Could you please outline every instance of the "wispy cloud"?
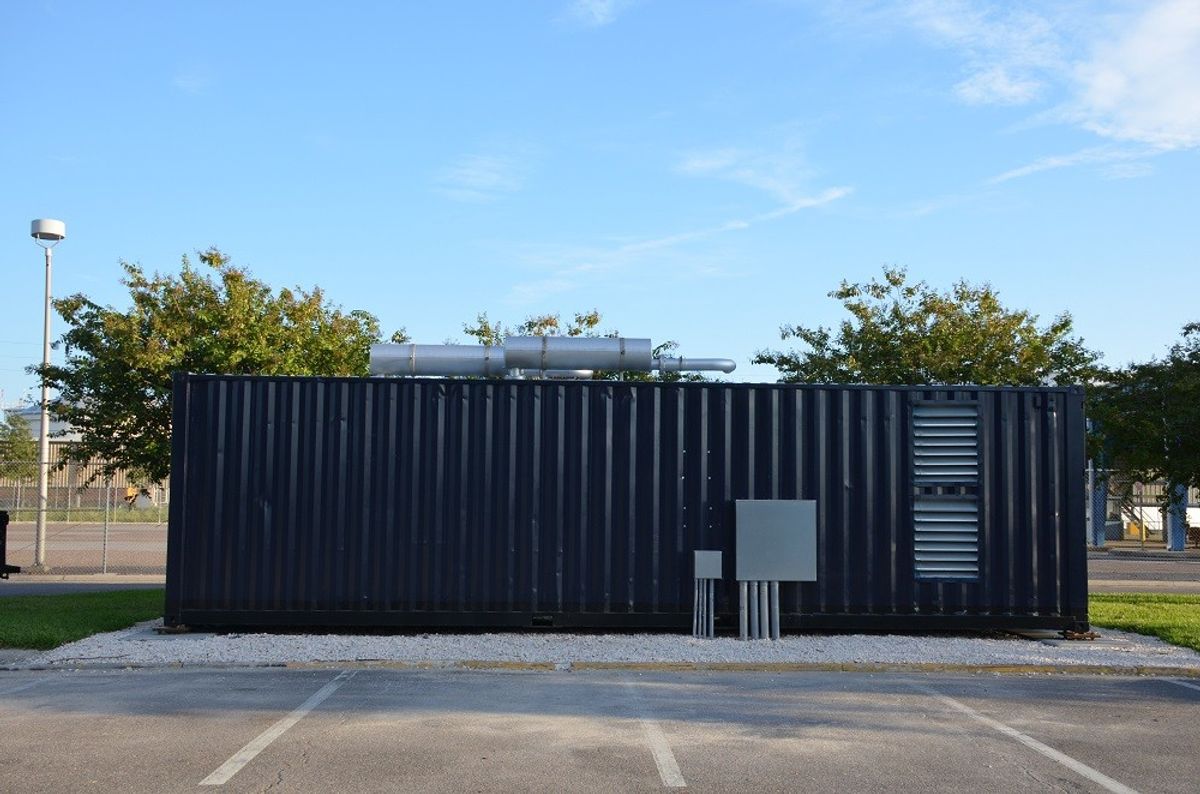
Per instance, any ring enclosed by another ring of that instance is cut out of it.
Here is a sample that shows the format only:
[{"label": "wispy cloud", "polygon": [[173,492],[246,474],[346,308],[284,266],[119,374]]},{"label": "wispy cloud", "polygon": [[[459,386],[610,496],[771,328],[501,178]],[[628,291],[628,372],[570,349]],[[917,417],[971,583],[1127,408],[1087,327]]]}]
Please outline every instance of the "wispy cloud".
[{"label": "wispy cloud", "polygon": [[954,85],[954,92],[968,104],[1022,104],[1038,98],[1046,87],[1046,73],[1063,67],[1065,60],[1065,46],[1060,29],[1042,15],[1017,3],[990,5],[962,0],[922,0],[902,5],[899,12],[903,18],[936,43],[956,49],[963,57],[966,77]]},{"label": "wispy cloud", "polygon": [[978,201],[992,192],[975,190],[977,191],[956,193],[913,201],[899,208],[892,213],[894,217],[909,219],[925,217],[952,208]]},{"label": "wispy cloud", "polygon": [[1134,162],[1118,163],[1103,169],[1102,174],[1106,179],[1131,179],[1143,177],[1154,173],[1155,169],[1151,163],[1143,161],[1141,162]]},{"label": "wispy cloud", "polygon": [[792,140],[780,147],[772,149],[719,148],[688,153],[678,164],[676,170],[685,175],[712,177],[730,181],[765,192],[785,206],[806,202],[808,187],[815,175],[796,141]]},{"label": "wispy cloud", "polygon": [[205,68],[195,68],[178,72],[172,79],[172,85],[179,90],[191,94],[199,94],[204,92],[212,85],[213,79],[210,71]]},{"label": "wispy cloud", "polygon": [[564,14],[565,18],[577,24],[587,27],[601,27],[609,24],[616,20],[617,16],[628,7],[633,4],[633,0],[573,0],[567,7]]},{"label": "wispy cloud", "polygon": [[493,201],[506,194],[512,193],[522,188],[526,170],[521,160],[511,155],[479,154],[468,154],[459,158],[438,174],[435,180],[435,188],[440,194],[457,201],[480,203]]},{"label": "wispy cloud", "polygon": [[1074,65],[1070,75],[1075,95],[1066,105],[1064,114],[1098,135],[1119,140],[1146,143],[1164,150],[1200,147],[1200,4],[1194,0],[1168,0],[1151,5],[1143,13],[1127,20],[1111,34],[1095,42],[1087,58]]},{"label": "wispy cloud", "polygon": [[[811,196],[802,197],[768,211],[699,228],[604,246],[553,247],[527,252],[524,258],[527,265],[551,268],[551,273],[544,277],[515,285],[507,296],[510,302],[519,304],[534,303],[552,295],[578,289],[589,279],[594,279],[610,272],[635,265],[652,256],[658,264],[668,252],[691,243],[712,239],[725,234],[747,230],[756,225],[777,220],[803,210],[829,204],[852,193],[849,187],[833,187]],[[721,269],[707,263],[691,269],[691,275],[699,277],[713,277],[721,274]]]},{"label": "wispy cloud", "polygon": [[1200,4],[1194,0],[1160,0],[1138,3],[1108,3],[1097,6],[1017,2],[985,3],[956,0],[923,1],[885,6],[884,17],[903,20],[940,46],[950,47],[961,55],[965,76],[951,87],[966,104],[1043,105],[1034,118],[1041,123],[1066,123],[1131,147],[1094,146],[1069,154],[1044,157],[990,179],[993,184],[1050,170],[1074,166],[1115,164],[1106,169],[1106,175],[1123,178],[1148,172],[1128,163],[1173,151],[1200,147]]},{"label": "wispy cloud", "polygon": [[595,245],[531,247],[522,251],[519,258],[524,265],[543,272],[541,277],[514,285],[507,298],[514,304],[533,304],[553,295],[571,291],[632,267],[653,266],[657,273],[671,267],[683,278],[719,278],[725,271],[722,261],[712,259],[713,243],[700,248],[688,246],[699,242],[714,243],[717,238],[737,233],[839,200],[853,192],[848,186],[814,188],[815,172],[804,157],[798,136],[792,135],[781,144],[763,147],[722,147],[688,151],[675,163],[674,173],[690,179],[717,179],[752,188],[745,203],[766,207],[711,224],[660,235],[618,240]]},{"label": "wispy cloud", "polygon": [[955,85],[954,90],[959,97],[969,104],[1007,104],[1011,105],[1024,104],[1034,99],[1042,89],[1041,82],[1026,75],[1012,74],[1009,69],[1002,66],[992,66],[974,74]]},{"label": "wispy cloud", "polygon": [[1109,145],[1086,148],[1072,153],[1042,157],[1028,164],[1006,171],[987,180],[988,184],[997,184],[1038,173],[1058,169],[1076,166],[1118,163],[1140,160],[1155,155],[1156,150],[1144,147],[1136,148],[1126,148]]}]

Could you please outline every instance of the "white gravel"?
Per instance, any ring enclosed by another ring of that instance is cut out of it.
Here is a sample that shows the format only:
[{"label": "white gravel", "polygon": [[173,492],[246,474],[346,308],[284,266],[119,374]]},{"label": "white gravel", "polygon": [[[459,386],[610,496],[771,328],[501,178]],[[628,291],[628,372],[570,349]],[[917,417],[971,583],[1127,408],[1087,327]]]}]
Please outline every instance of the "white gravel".
[{"label": "white gravel", "polygon": [[24,661],[21,666],[73,666],[92,664],[145,665],[254,665],[313,662],[381,661],[452,664],[470,661],[495,662],[548,662],[565,668],[573,662],[633,662],[880,664],[933,663],[977,665],[1095,665],[1172,667],[1200,670],[1200,654],[1150,637],[1103,629],[1099,641],[1042,641],[1011,637],[876,635],[792,635],[777,641],[741,641],[732,638],[700,639],[674,634],[595,634],[527,633],[390,635],[210,634],[159,635],[152,630],[158,622],[148,622],[127,630],[96,635]]}]

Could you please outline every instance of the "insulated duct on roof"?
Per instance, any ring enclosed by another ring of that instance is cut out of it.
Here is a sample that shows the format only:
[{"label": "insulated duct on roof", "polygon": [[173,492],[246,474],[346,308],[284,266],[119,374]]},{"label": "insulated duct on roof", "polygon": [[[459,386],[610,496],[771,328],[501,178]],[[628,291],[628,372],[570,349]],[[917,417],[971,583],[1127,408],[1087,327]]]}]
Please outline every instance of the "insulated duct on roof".
[{"label": "insulated duct on roof", "polygon": [[651,371],[653,357],[651,339],[629,339],[618,337],[594,337],[511,336],[506,338],[504,346],[509,367],[540,371],[560,369],[583,369],[621,371]]},{"label": "insulated duct on roof", "polygon": [[377,344],[370,347],[369,372],[373,375],[501,376],[507,374],[508,368],[504,348],[492,346],[459,345],[383,344]]},{"label": "insulated duct on roof", "polygon": [[617,372],[664,372],[709,371],[732,372],[737,365],[731,360],[716,358],[654,358],[652,340],[620,337],[525,337],[509,336],[503,346],[392,344],[374,344],[370,350],[370,375],[445,376],[500,376],[518,374],[555,378],[589,378],[596,369]]}]

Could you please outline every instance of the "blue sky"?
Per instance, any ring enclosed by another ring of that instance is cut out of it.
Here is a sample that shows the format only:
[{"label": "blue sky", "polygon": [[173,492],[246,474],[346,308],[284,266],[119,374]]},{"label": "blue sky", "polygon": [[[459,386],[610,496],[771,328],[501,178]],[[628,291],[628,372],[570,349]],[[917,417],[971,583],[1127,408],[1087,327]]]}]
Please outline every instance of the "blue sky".
[{"label": "blue sky", "polygon": [[1195,273],[1200,242],[1200,4],[1194,0],[1029,3],[748,1],[333,3],[6,2],[0,11],[0,262],[3,269],[0,380],[5,405],[36,393],[23,365],[40,359],[41,258],[27,231],[32,217],[63,218],[70,234],[55,255],[55,295],[83,291],[100,302],[125,306],[118,260],[174,271],[181,255],[215,244],[274,286],[321,285],[334,303],[375,312],[387,330],[403,325],[420,342],[462,338],[461,325],[480,311],[513,323],[535,313],[600,309],[607,327],[631,336],[679,340],[684,354],[734,357],[740,379],[773,380],[773,369],[747,365],[755,350],[776,344],[781,323],[837,323],[841,307],[825,295],[842,279],[865,280],[893,263],[940,287],[960,278],[994,284],[1007,303],[1048,317],[1068,309],[1084,339],[1114,365],[1159,354],[1200,311]]}]

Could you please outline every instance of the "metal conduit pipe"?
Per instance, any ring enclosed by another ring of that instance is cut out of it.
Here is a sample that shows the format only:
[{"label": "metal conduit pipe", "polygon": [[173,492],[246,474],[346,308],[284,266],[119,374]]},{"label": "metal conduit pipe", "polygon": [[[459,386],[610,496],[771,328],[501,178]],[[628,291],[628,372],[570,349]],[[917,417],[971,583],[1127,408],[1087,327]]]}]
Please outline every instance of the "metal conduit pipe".
[{"label": "metal conduit pipe", "polygon": [[756,637],[760,639],[769,638],[770,613],[769,610],[769,591],[768,582],[764,581],[758,582],[759,604],[759,624]]},{"label": "metal conduit pipe", "polygon": [[770,610],[769,621],[769,627],[770,639],[775,640],[780,640],[780,612],[779,581],[771,581],[769,584],[769,606]]},{"label": "metal conduit pipe", "polygon": [[748,581],[739,581],[739,638],[745,640],[749,639],[748,608]]},{"label": "metal conduit pipe", "polygon": [[708,624],[704,629],[704,636],[709,637],[716,637],[716,579],[705,579],[708,583],[708,606],[704,607],[704,614],[708,619]]},{"label": "metal conduit pipe", "polygon": [[759,611],[759,582],[755,581],[750,581],[749,605],[749,637],[752,639],[760,639],[761,635]]}]

